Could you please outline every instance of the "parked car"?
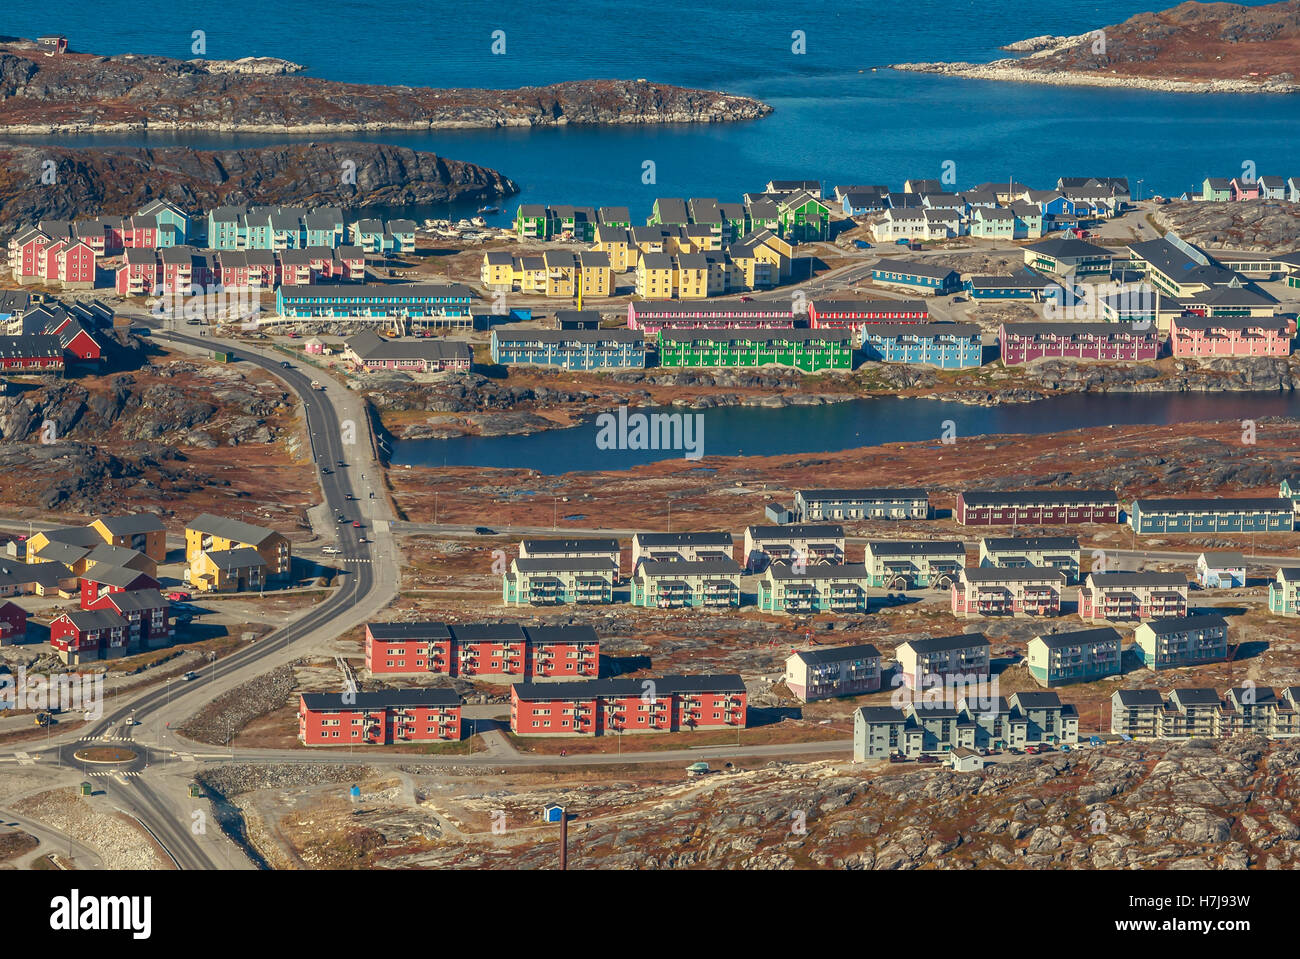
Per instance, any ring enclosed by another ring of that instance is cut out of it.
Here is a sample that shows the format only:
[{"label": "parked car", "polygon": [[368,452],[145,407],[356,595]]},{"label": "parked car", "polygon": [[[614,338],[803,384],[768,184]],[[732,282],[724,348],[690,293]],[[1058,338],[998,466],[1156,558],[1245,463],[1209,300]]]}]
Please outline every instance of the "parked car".
[{"label": "parked car", "polygon": [[897,753],[891,753],[888,758],[889,763],[902,763],[908,761],[906,757]]},{"label": "parked car", "polygon": [[322,547],[322,553],[329,555],[338,555],[342,552],[339,548],[331,546]]},{"label": "parked car", "polygon": [[476,535],[495,535],[494,530],[488,527],[482,526],[477,526],[474,531]]},{"label": "parked car", "polygon": [[191,681],[199,679],[199,673],[195,671],[189,671],[183,675],[182,679],[186,681]]},{"label": "parked car", "polygon": [[926,754],[919,757],[917,761],[922,764],[938,764],[941,760],[937,756]]},{"label": "parked car", "polygon": [[280,365],[283,368],[288,369],[292,369],[291,363],[287,361],[282,361]]},{"label": "parked car", "polygon": [[1025,754],[1035,755],[1040,753],[1042,749],[1039,745],[1027,745],[1024,750]]},{"label": "parked car", "polygon": [[350,501],[356,500],[355,499],[354,495],[348,492],[345,496],[345,500]]},{"label": "parked car", "polygon": [[189,592],[179,591],[172,591],[167,594],[168,599],[175,602],[191,600],[192,596]]},{"label": "parked car", "polygon": [[328,475],[332,474],[333,470],[328,467],[322,467],[320,472],[324,475]]},{"label": "parked car", "polygon": [[336,464],[338,468],[344,468],[346,465],[345,461],[339,459]]}]

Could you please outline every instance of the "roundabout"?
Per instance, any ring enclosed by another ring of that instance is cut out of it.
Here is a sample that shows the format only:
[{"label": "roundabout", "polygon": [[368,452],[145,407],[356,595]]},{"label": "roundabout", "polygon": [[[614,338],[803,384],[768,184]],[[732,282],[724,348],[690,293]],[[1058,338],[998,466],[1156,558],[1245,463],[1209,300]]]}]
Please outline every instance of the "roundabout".
[{"label": "roundabout", "polygon": [[100,765],[120,765],[133,763],[141,755],[134,750],[120,745],[94,745],[78,749],[72,754],[74,759],[81,762]]}]

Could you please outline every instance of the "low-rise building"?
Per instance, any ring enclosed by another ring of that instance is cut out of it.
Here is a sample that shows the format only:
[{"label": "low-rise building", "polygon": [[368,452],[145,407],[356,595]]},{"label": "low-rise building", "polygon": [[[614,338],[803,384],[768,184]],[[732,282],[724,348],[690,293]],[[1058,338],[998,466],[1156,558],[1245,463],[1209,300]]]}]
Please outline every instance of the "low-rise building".
[{"label": "low-rise building", "polygon": [[518,736],[557,736],[652,733],[738,728],[746,726],[747,692],[739,675],[724,675],[666,676],[636,679],[603,679],[551,684],[517,683],[511,686],[511,732]]},{"label": "low-rise building", "polygon": [[1147,620],[1186,617],[1188,610],[1188,581],[1184,575],[1176,573],[1111,572],[1107,573],[1090,573],[1079,590],[1078,611],[1082,619],[1093,622]]},{"label": "low-rise building", "polygon": [[157,588],[104,593],[88,608],[98,610],[110,610],[120,615],[127,623],[127,640],[126,649],[128,653],[160,648],[171,643],[174,631],[169,620],[170,603]]},{"label": "low-rise building", "polygon": [[1077,238],[1068,237],[1046,239],[1023,248],[1025,265],[1050,276],[1108,275],[1111,270],[1113,255],[1110,250]]},{"label": "low-rise building", "polygon": [[1161,347],[1160,333],[1155,324],[1056,322],[1020,322],[1001,324],[998,337],[1001,360],[1005,366],[1022,365],[1044,359],[1070,359],[1113,362],[1148,362],[1158,359]]},{"label": "low-rise building", "polygon": [[961,289],[960,273],[953,269],[924,262],[911,262],[888,259],[882,259],[872,267],[872,278],[874,283],[885,286],[897,286],[933,295],[943,295]]},{"label": "low-rise building", "polygon": [[900,667],[903,683],[911,690],[922,690],[937,686],[987,683],[990,676],[990,642],[979,632],[906,641],[897,647],[895,655]]},{"label": "low-rise building", "polygon": [[824,329],[738,330],[661,330],[658,335],[659,365],[665,367],[690,368],[759,368],[769,366],[787,367],[810,373],[832,370],[849,370],[853,368],[853,341],[851,332]]},{"label": "low-rise building", "polygon": [[839,647],[819,647],[794,651],[786,660],[785,683],[790,692],[803,703],[830,698],[859,695],[877,691],[881,688],[881,656],[874,646],[867,644]]},{"label": "low-rise building", "polygon": [[1269,612],[1283,616],[1300,616],[1300,567],[1279,567],[1269,587]]},{"label": "low-rise building", "polygon": [[1250,686],[1229,690],[1223,699],[1213,688],[1176,688],[1164,699],[1157,690],[1117,690],[1111,698],[1111,732],[1142,739],[1225,738],[1240,735],[1252,735],[1270,738],[1292,738],[1300,736],[1300,687],[1288,687],[1279,693],[1269,686]]},{"label": "low-rise building", "polygon": [[28,615],[26,610],[11,601],[0,602],[0,646],[21,644],[26,641]]},{"label": "low-rise building", "polygon": [[245,548],[255,550],[265,563],[265,578],[271,582],[281,582],[291,575],[292,554],[290,541],[282,534],[241,521],[204,513],[186,525],[186,559],[192,568],[202,553],[237,550]]},{"label": "low-rise building", "polygon": [[1119,506],[1116,494],[1112,491],[1061,489],[1034,489],[1030,490],[996,491],[968,490],[958,492],[954,517],[961,525],[1074,525],[1084,523],[1117,523],[1119,519]]},{"label": "low-rise building", "polygon": [[805,565],[838,564],[845,562],[845,539],[843,526],[824,524],[791,524],[780,526],[748,526],[745,531],[744,544],[744,571],[751,573],[761,572],[774,562],[801,563]]},{"label": "low-rise building", "polygon": [[244,546],[230,549],[201,550],[190,562],[187,571],[187,584],[205,593],[228,593],[263,589],[267,579],[267,562],[256,549]]},{"label": "low-rise building", "polygon": [[941,323],[883,324],[865,327],[862,332],[862,347],[864,358],[870,361],[934,366],[944,369],[967,369],[979,367],[983,361],[983,348],[980,329],[976,324]]},{"label": "low-rise building", "polygon": [[160,518],[154,514],[142,513],[126,515],[101,517],[90,524],[90,528],[96,532],[107,545],[138,551],[146,555],[156,564],[166,562],[166,530]]},{"label": "low-rise building", "polygon": [[966,562],[966,547],[960,540],[939,541],[868,541],[865,550],[864,559],[870,587],[894,590],[906,590],[920,588],[948,589],[957,580]]},{"label": "low-rise building", "polygon": [[1242,552],[1202,552],[1198,558],[1196,568],[1196,580],[1202,588],[1233,588],[1246,586],[1246,562]]},{"label": "low-rise building", "polygon": [[1028,642],[1026,659],[1030,675],[1041,685],[1048,688],[1071,683],[1090,682],[1121,673],[1121,638],[1119,633],[1111,627],[1097,627],[1058,633],[1046,633],[1035,636]]},{"label": "low-rise building", "polygon": [[55,653],[63,663],[70,665],[101,659],[119,658],[126,654],[128,639],[128,623],[120,614],[109,609],[65,611],[50,623],[50,643]]},{"label": "low-rise building", "polygon": [[[1182,315],[1171,319],[1169,342],[1171,355],[1175,357],[1221,357],[1290,356],[1294,329],[1290,320],[1276,317],[1211,317]],[[1262,308],[1272,311],[1275,305],[1264,302]],[[1208,298],[1214,294],[1208,293],[1200,296]]]},{"label": "low-rise building", "polygon": [[1187,498],[1183,499],[1147,499],[1134,501],[1128,521],[1135,532],[1145,534],[1252,532],[1293,531],[1295,516],[1293,503],[1289,499],[1273,498]]},{"label": "low-rise building", "polygon": [[693,561],[660,561],[646,560],[639,563],[632,578],[631,602],[636,606],[665,608],[702,607],[706,608],[735,607],[740,606],[740,567],[733,559],[725,558]]},{"label": "low-rise building", "polygon": [[455,741],[461,740],[461,697],[452,688],[422,688],[373,692],[301,693],[299,705],[299,740],[305,745],[380,745],[405,742]]},{"label": "low-rise building", "polygon": [[977,567],[963,569],[959,579],[951,585],[952,613],[959,616],[1000,616],[1011,615],[1058,616],[1061,609],[1061,594],[1066,582],[1065,575],[1056,570],[1037,567],[1009,568]]},{"label": "low-rise building", "polygon": [[407,338],[395,339],[383,337],[373,330],[367,330],[346,339],[342,358],[358,369],[367,372],[380,370],[414,373],[430,373],[448,371],[466,371],[471,368],[473,356],[471,345],[467,342],[437,338]]},{"label": "low-rise building", "polygon": [[954,705],[946,702],[935,704],[912,702],[900,709],[890,706],[870,706],[857,710],[854,720],[854,761],[882,760],[894,755],[913,760],[925,755],[944,756],[971,754],[977,749],[1023,748],[1040,744],[1072,746],[1078,743],[1078,714],[1074,704],[1062,703],[1056,692],[1018,692],[1009,699],[997,698],[987,702],[960,697]]},{"label": "low-rise building", "polygon": [[1158,670],[1222,661],[1227,658],[1228,626],[1224,617],[1214,614],[1157,619],[1139,624],[1133,635],[1144,665],[1149,669]]},{"label": "low-rise building", "polygon": [[507,605],[607,604],[613,602],[613,589],[618,577],[618,567],[610,563],[607,557],[555,557],[525,558],[512,559],[509,570],[502,575],[502,602]]},{"label": "low-rise building", "polygon": [[551,366],[573,370],[644,368],[646,364],[646,348],[644,334],[629,330],[506,330],[493,329],[491,333],[491,356],[494,363],[509,365],[521,364]]},{"label": "low-rise building", "polygon": [[981,567],[1004,568],[1021,568],[1036,567],[1056,570],[1065,574],[1067,585],[1079,582],[1081,553],[1077,537],[985,537],[980,540],[979,562]]},{"label": "low-rise building", "polygon": [[758,586],[757,602],[760,609],[767,612],[808,613],[865,613],[868,609],[868,579],[866,569],[862,564],[818,565],[810,566],[774,562],[767,567]]},{"label": "low-rise building", "polygon": [[732,533],[725,531],[675,533],[641,532],[634,534],[632,541],[631,560],[634,570],[645,560],[662,561],[687,561],[733,559],[734,540]]},{"label": "low-rise building", "polygon": [[930,507],[927,490],[918,488],[884,488],[862,489],[804,489],[795,491],[795,510],[799,522],[814,522],[830,520],[846,520],[891,519],[907,520],[929,519]]}]

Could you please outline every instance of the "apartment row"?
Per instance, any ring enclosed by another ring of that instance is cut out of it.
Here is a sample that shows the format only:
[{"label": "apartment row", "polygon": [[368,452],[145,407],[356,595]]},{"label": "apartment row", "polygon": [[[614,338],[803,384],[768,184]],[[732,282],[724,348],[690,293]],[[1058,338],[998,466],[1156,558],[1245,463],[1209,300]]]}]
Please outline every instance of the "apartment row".
[{"label": "apartment row", "polygon": [[315,246],[282,250],[202,250],[183,245],[161,249],[132,249],[125,252],[122,265],[115,272],[115,291],[122,296],[187,293],[195,286],[209,289],[218,286],[228,290],[270,291],[279,287],[298,287],[324,283],[362,283],[366,279],[365,254],[360,246]]},{"label": "apartment row", "polygon": [[571,299],[575,297],[608,297],[614,295],[614,273],[607,253],[599,251],[548,250],[543,253],[522,255],[501,251],[485,252],[480,272],[480,281],[490,290]]},{"label": "apartment row", "polygon": [[442,676],[491,682],[540,682],[598,678],[600,666],[598,637],[590,626],[521,626],[517,624],[452,624],[431,621],[371,623],[366,626],[364,640],[365,668],[373,675]]},{"label": "apartment row", "polygon": [[1229,690],[1222,696],[1212,688],[1176,688],[1166,696],[1153,689],[1119,689],[1111,696],[1111,733],[1138,739],[1225,738],[1240,735],[1251,735],[1272,738],[1292,738],[1300,735],[1300,686],[1291,686],[1276,692],[1272,687],[1250,684]]},{"label": "apartment row", "polygon": [[747,726],[747,690],[739,674],[719,675],[681,675],[624,679],[602,679],[552,684],[518,683],[511,685],[510,723],[513,734],[523,736],[596,736],[614,733],[640,734],[737,729]]},{"label": "apartment row", "polygon": [[1073,704],[1063,703],[1055,692],[1017,692],[1008,698],[958,698],[954,704],[909,703],[901,709],[891,706],[874,706],[861,708],[854,714],[854,762],[886,759],[894,755],[912,759],[927,755],[944,755],[959,750],[1023,748],[1039,744],[1074,745],[1078,742],[1078,714]]}]

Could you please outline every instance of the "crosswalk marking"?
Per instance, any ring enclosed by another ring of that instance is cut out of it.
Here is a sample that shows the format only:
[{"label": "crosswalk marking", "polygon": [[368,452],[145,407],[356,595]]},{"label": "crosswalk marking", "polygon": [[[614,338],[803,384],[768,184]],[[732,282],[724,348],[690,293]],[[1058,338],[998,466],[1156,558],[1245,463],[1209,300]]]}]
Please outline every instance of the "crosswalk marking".
[{"label": "crosswalk marking", "polygon": [[20,765],[35,765],[36,760],[27,753],[25,752],[19,751],[15,753],[15,757]]}]

